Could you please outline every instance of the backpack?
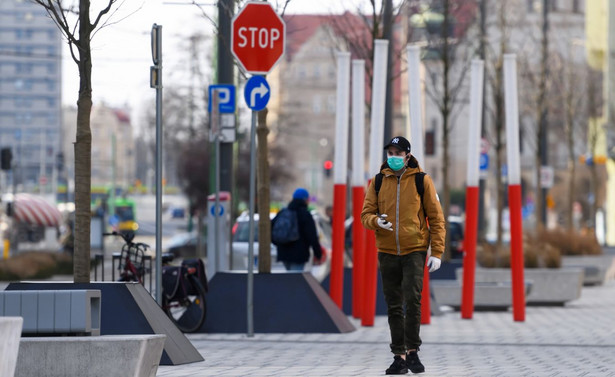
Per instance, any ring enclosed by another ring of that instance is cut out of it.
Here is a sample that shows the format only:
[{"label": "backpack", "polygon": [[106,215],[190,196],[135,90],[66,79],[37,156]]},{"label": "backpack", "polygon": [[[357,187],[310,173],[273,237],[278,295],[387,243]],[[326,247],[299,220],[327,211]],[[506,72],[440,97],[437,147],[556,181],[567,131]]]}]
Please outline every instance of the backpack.
[{"label": "backpack", "polygon": [[[427,174],[424,172],[420,172],[415,175],[415,183],[418,193],[420,197],[421,207],[422,207],[425,218],[427,218],[427,214],[423,205],[424,189],[424,176]],[[375,177],[375,188],[376,196],[378,196],[382,184],[383,174],[379,172]]]},{"label": "backpack", "polygon": [[285,208],[284,207],[276,216],[273,222],[272,231],[272,243],[278,245],[290,243],[299,240],[300,237],[299,232],[298,220],[296,211]]}]

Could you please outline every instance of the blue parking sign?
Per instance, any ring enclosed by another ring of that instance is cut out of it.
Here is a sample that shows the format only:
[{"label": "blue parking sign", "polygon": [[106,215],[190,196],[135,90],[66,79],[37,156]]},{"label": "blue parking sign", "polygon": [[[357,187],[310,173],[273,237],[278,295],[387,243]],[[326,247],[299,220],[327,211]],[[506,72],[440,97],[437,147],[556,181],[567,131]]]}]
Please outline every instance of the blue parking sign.
[{"label": "blue parking sign", "polygon": [[210,85],[208,89],[209,96],[208,103],[208,112],[211,113],[213,104],[214,94],[215,90],[218,94],[218,109],[219,113],[234,113],[236,108],[235,92],[235,86],[231,84],[218,84],[214,85]]}]

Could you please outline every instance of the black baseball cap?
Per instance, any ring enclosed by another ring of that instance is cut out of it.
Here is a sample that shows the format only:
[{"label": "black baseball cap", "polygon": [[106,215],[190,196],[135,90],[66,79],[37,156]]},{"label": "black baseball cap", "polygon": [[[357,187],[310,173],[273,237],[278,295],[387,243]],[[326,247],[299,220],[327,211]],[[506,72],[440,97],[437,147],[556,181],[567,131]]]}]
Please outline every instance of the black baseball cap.
[{"label": "black baseball cap", "polygon": [[392,146],[396,147],[403,151],[407,153],[411,153],[411,146],[408,140],[405,138],[401,136],[396,136],[391,139],[391,141],[386,145],[385,145],[384,149],[386,149]]}]

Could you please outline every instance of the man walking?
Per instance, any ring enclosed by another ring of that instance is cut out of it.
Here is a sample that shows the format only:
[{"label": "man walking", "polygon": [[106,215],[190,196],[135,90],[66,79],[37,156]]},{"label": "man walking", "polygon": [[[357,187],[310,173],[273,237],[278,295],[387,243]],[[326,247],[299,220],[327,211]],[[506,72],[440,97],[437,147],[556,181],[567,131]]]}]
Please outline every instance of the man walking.
[{"label": "man walking", "polygon": [[[288,271],[302,271],[310,256],[309,248],[311,247],[314,254],[314,264],[318,264],[322,262],[323,254],[321,246],[319,242],[318,235],[314,219],[308,210],[309,194],[307,190],[303,188],[297,188],[293,194],[293,198],[286,210],[294,212],[297,236],[291,242],[276,243],[277,249],[277,260],[282,262]],[[280,221],[280,213],[272,222],[272,231],[275,235],[276,222]],[[276,237],[272,237],[274,242]]]},{"label": "man walking", "polygon": [[381,167],[381,171],[372,181],[367,191],[361,215],[362,224],[368,229],[375,231],[379,265],[382,281],[384,297],[387,304],[391,342],[390,347],[395,359],[385,374],[407,374],[409,368],[412,373],[423,373],[425,369],[417,354],[422,342],[420,336],[421,297],[424,269],[428,249],[431,244],[431,255],[428,260],[429,271],[433,272],[440,267],[440,259],[444,251],[445,239],[445,221],[433,182],[430,177],[421,170],[415,157],[411,155],[411,147],[409,141],[401,136],[396,136],[385,146],[387,160]]}]

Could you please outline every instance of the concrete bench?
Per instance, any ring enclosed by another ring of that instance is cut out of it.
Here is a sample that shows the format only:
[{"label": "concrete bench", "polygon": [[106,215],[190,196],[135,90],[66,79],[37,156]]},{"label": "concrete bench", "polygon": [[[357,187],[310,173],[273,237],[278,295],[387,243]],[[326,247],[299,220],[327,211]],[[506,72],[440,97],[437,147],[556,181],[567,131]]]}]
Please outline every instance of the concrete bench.
[{"label": "concrete bench", "polygon": [[139,377],[155,377],[163,351],[166,335],[104,335],[106,336],[36,337],[27,337],[21,339],[15,373],[15,377],[39,376],[54,377],[76,376],[85,377],[114,376]]},{"label": "concrete bench", "polygon": [[101,313],[101,290],[37,290],[23,291],[17,290],[15,291],[0,291],[0,316],[18,316],[23,318],[23,324],[22,335],[67,335],[100,335]]},{"label": "concrete bench", "polygon": [[5,376],[12,377],[15,371],[18,355],[23,319],[20,317],[0,317],[0,376]]}]

